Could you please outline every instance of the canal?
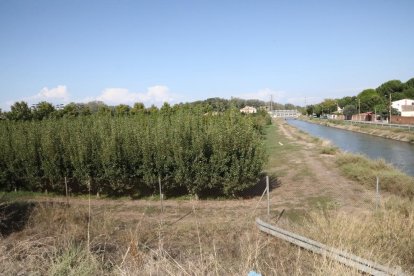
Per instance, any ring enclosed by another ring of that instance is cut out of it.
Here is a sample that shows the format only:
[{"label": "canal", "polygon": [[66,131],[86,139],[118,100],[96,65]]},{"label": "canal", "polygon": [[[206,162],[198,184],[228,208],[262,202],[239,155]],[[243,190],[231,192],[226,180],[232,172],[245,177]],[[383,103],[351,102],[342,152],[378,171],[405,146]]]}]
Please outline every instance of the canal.
[{"label": "canal", "polygon": [[334,145],[343,150],[349,152],[362,154],[367,156],[372,159],[377,159],[381,158],[385,160],[409,175],[414,176],[414,145],[406,142],[397,141],[361,133],[353,132],[311,123],[299,120],[293,120],[286,120],[291,125],[316,137],[322,138],[331,141]]}]

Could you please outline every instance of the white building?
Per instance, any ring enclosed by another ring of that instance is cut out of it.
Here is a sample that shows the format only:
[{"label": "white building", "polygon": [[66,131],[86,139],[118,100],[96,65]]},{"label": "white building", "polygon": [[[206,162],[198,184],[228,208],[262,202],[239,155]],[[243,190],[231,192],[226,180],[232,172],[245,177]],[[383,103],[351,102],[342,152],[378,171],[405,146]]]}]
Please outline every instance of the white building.
[{"label": "white building", "polygon": [[300,112],[296,110],[273,110],[268,113],[270,114],[272,118],[296,118],[300,116]]},{"label": "white building", "polygon": [[400,100],[392,102],[392,107],[396,109],[400,112],[402,117],[414,117],[414,100],[410,99],[404,99]]},{"label": "white building", "polygon": [[241,111],[239,112],[248,114],[253,113],[257,113],[257,109],[253,107],[249,106],[245,106],[245,107],[239,110]]}]

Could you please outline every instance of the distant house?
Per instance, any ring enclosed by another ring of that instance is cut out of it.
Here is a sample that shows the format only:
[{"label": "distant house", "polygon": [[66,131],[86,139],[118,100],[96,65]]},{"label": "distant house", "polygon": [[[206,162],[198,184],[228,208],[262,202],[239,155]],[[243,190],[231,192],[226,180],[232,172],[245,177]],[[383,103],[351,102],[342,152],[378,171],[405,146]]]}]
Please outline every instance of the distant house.
[{"label": "distant house", "polygon": [[375,121],[375,114],[372,112],[368,112],[364,113],[356,114],[352,115],[352,121]]},{"label": "distant house", "polygon": [[337,120],[345,120],[345,116],[343,114],[339,114],[336,112],[337,113],[329,114],[327,115],[328,119]]},{"label": "distant house", "polygon": [[392,102],[392,107],[396,109],[400,112],[402,117],[414,117],[414,100],[410,99],[404,99],[400,100]]},{"label": "distant house", "polygon": [[257,113],[257,109],[253,107],[249,106],[245,106],[244,108],[240,109],[240,112],[243,113],[248,114]]}]

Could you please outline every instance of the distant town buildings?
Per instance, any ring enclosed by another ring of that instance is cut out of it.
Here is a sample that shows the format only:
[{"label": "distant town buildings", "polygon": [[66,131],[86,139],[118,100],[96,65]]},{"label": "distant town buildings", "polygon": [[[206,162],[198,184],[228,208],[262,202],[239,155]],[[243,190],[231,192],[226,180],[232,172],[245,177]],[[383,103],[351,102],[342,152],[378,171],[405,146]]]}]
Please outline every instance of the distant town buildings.
[{"label": "distant town buildings", "polygon": [[255,107],[247,106],[243,107],[245,108],[240,109],[241,114],[242,113],[249,114],[257,113],[257,109]]}]

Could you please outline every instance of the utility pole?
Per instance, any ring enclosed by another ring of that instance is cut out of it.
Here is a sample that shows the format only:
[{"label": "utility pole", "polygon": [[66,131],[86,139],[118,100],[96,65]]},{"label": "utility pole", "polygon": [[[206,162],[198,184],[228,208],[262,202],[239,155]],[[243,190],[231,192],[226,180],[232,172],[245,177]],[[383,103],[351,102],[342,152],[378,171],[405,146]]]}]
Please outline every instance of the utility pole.
[{"label": "utility pole", "polygon": [[392,101],[391,92],[389,95],[389,123],[391,123],[392,109]]},{"label": "utility pole", "polygon": [[307,98],[305,95],[305,114],[308,115],[307,112]]},{"label": "utility pole", "polygon": [[274,110],[273,109],[273,95],[271,95],[270,108],[271,110],[270,111]]},{"label": "utility pole", "polygon": [[360,104],[360,100],[358,97],[358,107],[359,105],[358,109],[359,109],[358,113],[358,117],[359,121],[361,121],[360,117],[361,113]]}]

